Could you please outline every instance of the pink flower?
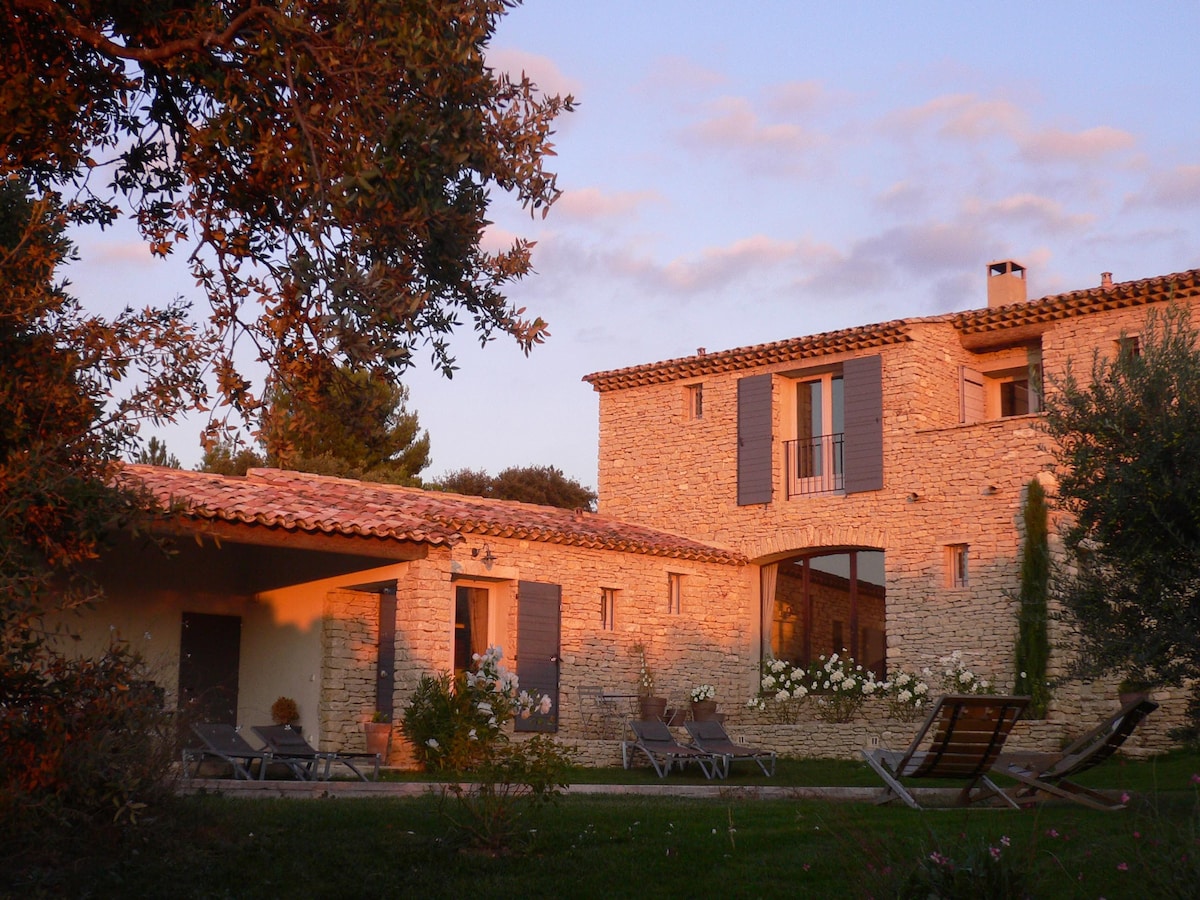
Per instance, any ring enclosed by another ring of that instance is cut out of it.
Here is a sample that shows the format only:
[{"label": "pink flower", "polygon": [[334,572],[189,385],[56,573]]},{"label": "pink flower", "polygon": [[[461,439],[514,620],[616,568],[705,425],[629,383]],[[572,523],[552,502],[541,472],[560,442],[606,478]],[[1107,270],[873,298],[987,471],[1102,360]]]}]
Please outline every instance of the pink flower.
[{"label": "pink flower", "polygon": [[1196,784],[1200,784],[1200,773],[1193,773],[1191,777],[1191,782]]},{"label": "pink flower", "polygon": [[1059,834],[1056,829],[1051,828],[1045,832],[1047,836],[1053,838],[1058,838]]},{"label": "pink flower", "polygon": [[1011,843],[1009,837],[1006,835],[1001,837],[1000,841],[1001,845],[1005,847],[1009,847]]},{"label": "pink flower", "polygon": [[1121,804],[1127,804],[1131,798],[1129,794],[1126,792],[1121,794]]},{"label": "pink flower", "polygon": [[1126,862],[1122,862],[1117,865],[1117,871],[1128,871],[1128,866]]},{"label": "pink flower", "polygon": [[998,847],[989,847],[989,852],[993,859],[999,860],[1001,856],[1001,849]]}]

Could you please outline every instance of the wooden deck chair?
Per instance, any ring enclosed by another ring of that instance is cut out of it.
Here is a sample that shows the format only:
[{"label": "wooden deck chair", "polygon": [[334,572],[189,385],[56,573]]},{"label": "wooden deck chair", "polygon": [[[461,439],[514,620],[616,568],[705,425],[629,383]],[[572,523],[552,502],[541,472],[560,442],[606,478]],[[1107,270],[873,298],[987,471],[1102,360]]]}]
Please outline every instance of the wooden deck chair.
[{"label": "wooden deck chair", "polygon": [[[378,780],[381,761],[379,753],[346,753],[315,750],[301,734],[288,725],[273,725],[269,726],[253,726],[253,730],[264,742],[272,755],[272,761],[284,764],[300,779],[312,781],[326,781],[330,778],[332,766],[337,763],[346,766],[362,781]],[[369,779],[359,767],[366,762],[373,762],[373,779]]]},{"label": "wooden deck chair", "polygon": [[1020,802],[1030,803],[1040,792],[1079,803],[1090,808],[1105,810],[1124,809],[1124,804],[1101,793],[1079,785],[1071,780],[1080,773],[1103,763],[1118,750],[1133,731],[1148,715],[1158,708],[1158,703],[1140,698],[1124,706],[1121,710],[1058,753],[1021,753],[1001,754],[994,771],[1015,779],[1021,784],[1010,793]]},{"label": "wooden deck chair", "polygon": [[685,725],[693,746],[718,758],[723,763],[717,774],[727,778],[732,762],[742,760],[755,762],[768,778],[774,775],[777,755],[774,751],[757,748],[732,741],[722,723],[718,721],[687,721]]},{"label": "wooden deck chair", "polygon": [[921,808],[899,779],[952,779],[966,782],[958,798],[958,804],[963,806],[995,796],[1013,808],[1017,808],[1015,801],[996,786],[988,777],[1014,724],[1029,702],[1029,697],[977,695],[945,695],[937,701],[907,750],[901,752],[874,748],[862,749],[867,762],[885,782],[886,787],[877,802],[886,803],[898,799],[915,809]]},{"label": "wooden deck chair", "polygon": [[231,766],[233,775],[236,779],[255,780],[252,774],[254,762],[258,762],[258,780],[263,779],[271,756],[269,751],[256,749],[250,746],[233,725],[212,723],[192,724],[191,729],[203,746],[185,748],[182,755],[186,773],[189,762],[195,765],[189,777],[196,777],[202,763],[208,760],[217,759]]},{"label": "wooden deck chair", "polygon": [[629,720],[628,725],[634,735],[634,739],[621,741],[622,760],[624,768],[629,769],[635,752],[639,751],[646,756],[657,775],[661,778],[666,776],[673,765],[678,765],[681,770],[686,762],[695,762],[707,778],[711,779],[719,766],[719,759],[704,751],[679,743],[671,733],[669,727],[660,720]]}]

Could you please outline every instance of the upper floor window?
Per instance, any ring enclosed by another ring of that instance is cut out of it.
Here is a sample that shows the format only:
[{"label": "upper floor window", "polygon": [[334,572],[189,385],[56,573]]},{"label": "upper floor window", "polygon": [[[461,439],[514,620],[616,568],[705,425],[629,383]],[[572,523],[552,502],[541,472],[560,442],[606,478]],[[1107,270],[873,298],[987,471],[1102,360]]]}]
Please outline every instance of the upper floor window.
[{"label": "upper floor window", "polygon": [[602,588],[601,593],[600,616],[600,623],[601,629],[609,631],[614,630],[615,624],[615,605],[617,590],[612,588]]},{"label": "upper floor window", "polygon": [[948,545],[946,549],[947,575],[947,585],[952,588],[964,588],[969,586],[969,545],[964,543]]},{"label": "upper floor window", "polygon": [[836,491],[842,488],[845,417],[844,381],[841,372],[829,372],[795,382],[794,440],[786,442],[788,481],[787,490],[788,496]]},{"label": "upper floor window", "polygon": [[1116,344],[1118,358],[1131,358],[1140,356],[1140,342],[1138,336],[1123,335],[1117,339]]},{"label": "upper floor window", "polygon": [[960,371],[960,421],[967,424],[977,422],[1042,412],[1041,383],[1042,385],[1041,347],[1031,347],[1016,353],[993,358],[976,368],[963,366]]},{"label": "upper floor window", "polygon": [[687,414],[688,418],[693,420],[702,419],[704,414],[704,404],[703,383],[697,383],[686,386],[686,392]]},{"label": "upper floor window", "polygon": [[677,614],[681,612],[682,589],[683,577],[681,573],[668,573],[668,612],[672,614]]}]

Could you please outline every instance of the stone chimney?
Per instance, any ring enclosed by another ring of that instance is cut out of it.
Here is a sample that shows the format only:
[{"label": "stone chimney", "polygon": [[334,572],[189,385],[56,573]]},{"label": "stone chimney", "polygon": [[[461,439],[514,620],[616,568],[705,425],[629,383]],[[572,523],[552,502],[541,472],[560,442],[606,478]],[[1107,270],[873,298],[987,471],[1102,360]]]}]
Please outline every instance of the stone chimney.
[{"label": "stone chimney", "polygon": [[1013,260],[991,262],[988,267],[988,308],[994,308],[1010,304],[1027,301],[1026,284],[1026,268]]},{"label": "stone chimney", "polygon": [[1113,286],[1112,272],[1102,272],[1101,277],[1101,288],[1106,291],[1112,290]]}]

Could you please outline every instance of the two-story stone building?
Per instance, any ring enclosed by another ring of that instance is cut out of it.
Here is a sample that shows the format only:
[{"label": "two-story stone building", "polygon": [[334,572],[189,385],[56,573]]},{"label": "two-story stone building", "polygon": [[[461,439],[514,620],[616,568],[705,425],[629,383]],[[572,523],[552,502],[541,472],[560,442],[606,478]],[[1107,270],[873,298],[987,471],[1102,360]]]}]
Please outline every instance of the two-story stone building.
[{"label": "two-story stone building", "polygon": [[[786,750],[849,756],[867,737],[904,742],[912,728],[869,718],[835,736],[814,722],[780,729],[746,709],[765,655],[803,661],[838,650],[878,672],[922,667],[955,650],[1000,686],[1011,685],[1022,502],[1027,482],[1044,474],[1049,459],[1038,424],[1041,386],[1138,336],[1148,308],[1172,301],[1200,305],[1200,270],[1082,290],[1027,301],[1023,267],[1003,261],[988,267],[986,308],[897,321],[593,374],[584,379],[600,393],[599,514],[591,514],[269,470],[234,478],[136,465],[127,474],[173,505],[158,529],[179,539],[173,556],[127,540],[101,565],[110,598],[82,622],[90,649],[118,633],[146,652],[174,698],[241,725],[261,724],[277,695],[297,699],[306,730],[321,744],[356,750],[372,712],[400,710],[422,674],[462,667],[474,651],[499,643],[527,687],[552,694],[555,713],[531,726],[579,743],[591,759],[613,759],[614,745],[594,732],[583,697],[589,689],[634,693],[643,649],[660,693],[679,706],[696,684],[712,683],[734,727]],[[1069,683],[1057,687],[1047,721],[1018,735],[1031,746],[1048,746],[1115,706],[1113,686]],[[1160,742],[1171,716],[1158,715],[1144,740]],[[1062,650],[1051,663],[1062,674]]]}]

